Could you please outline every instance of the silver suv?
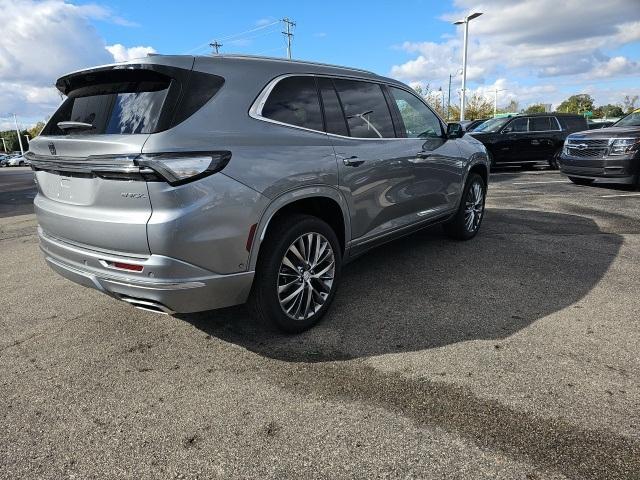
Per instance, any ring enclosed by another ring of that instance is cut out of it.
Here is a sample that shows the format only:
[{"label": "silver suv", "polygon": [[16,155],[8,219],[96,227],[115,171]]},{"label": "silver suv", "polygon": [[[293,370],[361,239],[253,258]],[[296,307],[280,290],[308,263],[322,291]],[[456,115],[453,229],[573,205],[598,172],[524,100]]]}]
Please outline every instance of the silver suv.
[{"label": "silver suv", "polygon": [[488,174],[487,152],[480,142],[464,134],[458,124],[446,125],[406,84],[365,71],[315,63],[242,56],[150,56],[143,59],[71,73],[59,79],[56,86],[67,98],[31,145],[27,155],[39,186],[35,204],[41,248],[49,265],[65,277],[143,309],[166,313],[203,311],[247,302],[258,317],[294,333],[310,327],[326,313],[337,290],[342,264],[370,248],[434,223],[443,223],[446,231],[456,239],[470,239],[478,232],[483,216]]}]

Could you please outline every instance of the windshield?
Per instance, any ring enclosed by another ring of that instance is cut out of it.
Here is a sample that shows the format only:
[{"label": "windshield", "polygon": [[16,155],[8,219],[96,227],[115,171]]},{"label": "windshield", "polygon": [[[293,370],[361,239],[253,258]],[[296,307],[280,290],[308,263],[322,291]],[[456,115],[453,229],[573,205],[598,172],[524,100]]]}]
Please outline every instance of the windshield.
[{"label": "windshield", "polygon": [[504,117],[502,118],[496,118],[490,119],[481,124],[472,130],[474,132],[478,132],[495,133],[499,131],[510,119],[510,117]]},{"label": "windshield", "polygon": [[619,127],[640,126],[640,109],[639,109],[624,117],[611,126]]}]

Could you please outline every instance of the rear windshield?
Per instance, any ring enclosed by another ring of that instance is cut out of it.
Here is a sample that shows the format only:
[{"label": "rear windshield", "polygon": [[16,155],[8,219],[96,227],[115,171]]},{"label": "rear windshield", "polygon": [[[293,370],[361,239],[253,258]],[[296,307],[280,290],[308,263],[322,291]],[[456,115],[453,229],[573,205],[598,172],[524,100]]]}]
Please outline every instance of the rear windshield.
[{"label": "rear windshield", "polygon": [[[160,72],[149,69],[111,70],[79,75],[66,80],[63,90],[69,95],[56,112],[43,131],[44,135],[89,134],[149,134],[168,128],[182,121],[201,107],[219,90],[224,81],[218,76],[178,69],[164,68],[165,72]],[[58,126],[60,122],[78,122],[91,125],[62,128]]]}]

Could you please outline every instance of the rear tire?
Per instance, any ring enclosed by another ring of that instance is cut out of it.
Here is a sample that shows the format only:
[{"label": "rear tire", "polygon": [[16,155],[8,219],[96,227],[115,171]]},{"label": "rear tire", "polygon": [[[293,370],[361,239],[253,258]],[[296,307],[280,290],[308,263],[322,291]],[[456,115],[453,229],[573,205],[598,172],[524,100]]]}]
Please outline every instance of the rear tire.
[{"label": "rear tire", "polygon": [[482,177],[476,173],[471,173],[468,178],[465,186],[458,210],[452,219],[446,222],[443,226],[446,234],[455,239],[460,240],[468,240],[474,237],[477,233],[484,217],[484,213],[486,194],[486,185]]},{"label": "rear tire", "polygon": [[582,178],[578,177],[574,177],[568,176],[569,180],[575,184],[580,185],[586,186],[591,185],[594,181],[594,179]]},{"label": "rear tire", "polygon": [[308,215],[296,214],[277,220],[270,228],[261,248],[251,293],[248,302],[249,307],[253,314],[259,321],[273,325],[286,333],[301,333],[314,325],[325,315],[333,300],[339,283],[342,257],[340,244],[335,232],[328,224],[316,217]]}]

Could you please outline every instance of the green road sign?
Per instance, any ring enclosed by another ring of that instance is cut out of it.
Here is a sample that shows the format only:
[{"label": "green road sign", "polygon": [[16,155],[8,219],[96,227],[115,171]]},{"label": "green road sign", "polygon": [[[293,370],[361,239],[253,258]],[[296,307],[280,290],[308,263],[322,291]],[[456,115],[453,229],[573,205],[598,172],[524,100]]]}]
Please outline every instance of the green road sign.
[{"label": "green road sign", "polygon": [[583,113],[584,117],[591,117],[593,116],[593,112],[591,111],[586,111]]}]

